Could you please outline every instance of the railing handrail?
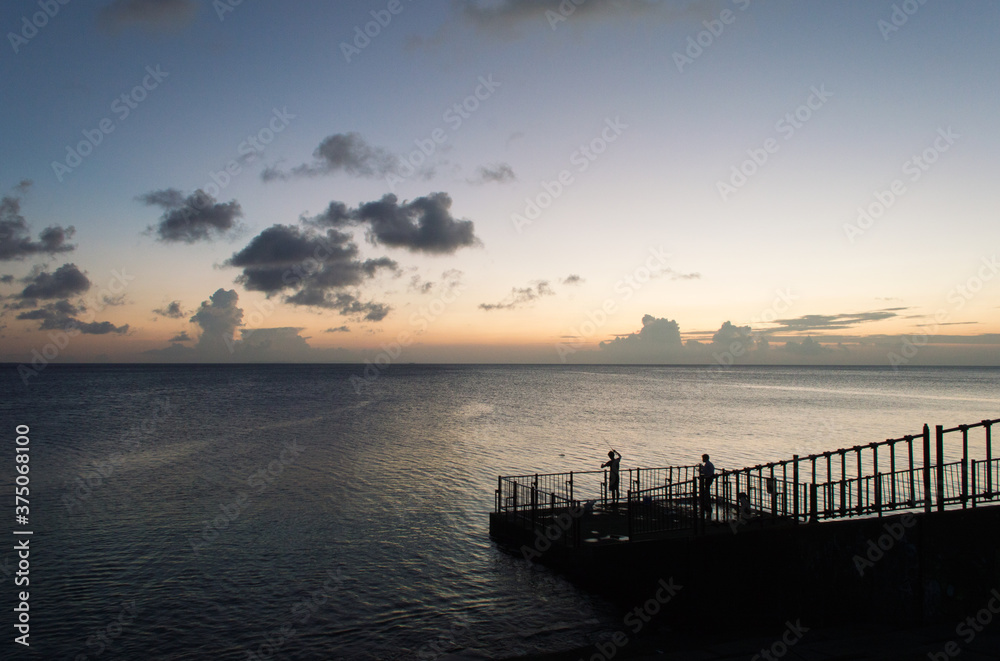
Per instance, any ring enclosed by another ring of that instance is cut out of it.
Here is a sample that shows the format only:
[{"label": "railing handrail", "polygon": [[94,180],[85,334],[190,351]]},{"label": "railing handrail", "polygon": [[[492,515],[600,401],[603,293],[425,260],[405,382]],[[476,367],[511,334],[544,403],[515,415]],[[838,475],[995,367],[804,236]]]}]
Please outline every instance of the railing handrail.
[{"label": "railing handrail", "polygon": [[[608,469],[597,469],[599,470],[581,471],[569,471],[554,473],[535,473],[519,475],[498,476],[502,479],[509,480],[513,480],[533,478],[548,478],[573,475],[574,476],[583,475],[602,474]],[[619,468],[620,474],[633,470],[649,471],[654,470],[677,470],[698,468],[696,463],[691,465],[658,466],[654,467],[636,466],[628,468]]]},{"label": "railing handrail", "polygon": [[[748,495],[755,511],[778,520],[803,521],[877,515],[909,509],[921,509],[925,512],[987,503],[1000,504],[1000,459],[993,454],[991,427],[1000,422],[1000,418],[949,427],[924,425],[920,433],[734,469],[716,469],[706,496],[698,465],[619,468],[623,494],[629,506],[629,531],[635,523],[639,534],[655,533],[657,525],[673,526],[661,530],[678,530],[676,518],[671,523],[655,512],[659,502],[665,500],[697,513],[702,506],[728,517],[734,506],[739,509],[742,496]],[[608,469],[498,477],[497,511],[574,506],[592,499],[598,484],[601,503],[608,497]],[[944,441],[953,432],[962,432],[959,445],[949,443],[946,453]],[[591,479],[576,481],[577,477],[603,476],[599,483]],[[985,433],[970,437],[969,430],[985,428]],[[647,514],[632,514],[633,504]],[[970,439],[981,449],[970,452]],[[693,518],[689,527],[701,529]]]},{"label": "railing handrail", "polygon": [[959,425],[955,427],[942,429],[942,433],[951,433],[957,431],[967,430],[982,427],[992,426],[994,424],[1000,423],[1000,418],[996,419],[990,420],[984,420],[977,423]]}]

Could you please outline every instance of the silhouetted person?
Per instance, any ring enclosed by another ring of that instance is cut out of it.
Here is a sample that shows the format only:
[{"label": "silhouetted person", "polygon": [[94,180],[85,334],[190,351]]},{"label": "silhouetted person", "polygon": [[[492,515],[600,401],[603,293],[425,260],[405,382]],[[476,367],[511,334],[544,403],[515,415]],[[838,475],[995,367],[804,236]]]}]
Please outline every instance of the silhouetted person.
[{"label": "silhouetted person", "polygon": [[699,487],[702,511],[705,518],[711,518],[711,511],[710,488],[715,476],[715,469],[714,465],[710,460],[708,454],[702,454],[702,463],[699,469],[700,482]]},{"label": "silhouetted person", "polygon": [[606,467],[610,467],[610,473],[608,490],[613,496],[613,501],[616,505],[619,497],[619,467],[622,455],[613,449],[608,452],[609,460],[601,465],[602,468]]}]

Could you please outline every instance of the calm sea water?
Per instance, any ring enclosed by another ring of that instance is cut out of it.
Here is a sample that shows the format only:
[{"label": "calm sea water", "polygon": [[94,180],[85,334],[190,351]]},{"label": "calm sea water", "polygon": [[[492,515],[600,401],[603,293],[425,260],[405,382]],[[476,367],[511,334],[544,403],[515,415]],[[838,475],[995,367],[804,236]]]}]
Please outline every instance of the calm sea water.
[{"label": "calm sea water", "polygon": [[[993,369],[880,369],[744,368],[716,371],[687,367],[397,366],[355,391],[350,376],[362,376],[361,368],[345,366],[49,366],[25,388],[12,367],[2,369],[3,481],[12,490],[15,425],[31,428],[31,651],[40,659],[246,659],[250,658],[355,659],[434,658],[443,650],[479,649],[498,656],[560,649],[589,643],[622,626],[618,607],[578,589],[560,577],[496,549],[487,536],[497,474],[597,469],[611,444],[624,454],[623,467],[692,464],[709,451],[717,466],[730,468],[918,432],[924,423],[952,425],[1000,416],[1000,371]],[[2,552],[4,629],[11,638],[14,554],[9,543]]]}]

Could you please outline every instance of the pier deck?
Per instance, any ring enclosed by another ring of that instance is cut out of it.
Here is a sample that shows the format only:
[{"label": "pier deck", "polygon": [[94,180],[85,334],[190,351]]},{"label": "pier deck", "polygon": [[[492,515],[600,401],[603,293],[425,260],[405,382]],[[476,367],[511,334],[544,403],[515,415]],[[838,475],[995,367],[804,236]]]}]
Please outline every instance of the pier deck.
[{"label": "pier deck", "polygon": [[922,623],[976,606],[983,591],[1000,584],[1000,549],[995,542],[1000,516],[1000,464],[992,449],[992,428],[1000,418],[951,428],[923,426],[922,432],[894,439],[732,470],[720,470],[708,485],[699,477],[697,465],[621,470],[622,498],[616,503],[609,497],[607,472],[593,471],[499,477],[489,529],[494,541],[527,560],[542,562],[594,586],[629,591],[635,598],[669,575],[684,585],[698,586],[678,599],[684,615],[762,619],[812,614],[817,620]]}]

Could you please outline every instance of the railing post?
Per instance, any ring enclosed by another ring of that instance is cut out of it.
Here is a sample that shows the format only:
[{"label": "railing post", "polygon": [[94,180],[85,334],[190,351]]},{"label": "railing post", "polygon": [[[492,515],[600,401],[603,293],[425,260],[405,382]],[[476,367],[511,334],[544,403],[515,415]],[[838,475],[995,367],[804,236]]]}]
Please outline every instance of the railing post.
[{"label": "railing post", "polygon": [[793,515],[795,523],[798,523],[799,511],[799,455],[795,454],[793,457]]},{"label": "railing post", "polygon": [[632,506],[632,492],[630,489],[627,493],[627,510],[626,514],[627,522],[627,531],[630,542],[634,540],[633,525],[634,508]]},{"label": "railing post", "polygon": [[874,490],[875,508],[879,518],[882,518],[882,492],[880,478],[881,473],[876,470],[875,473],[875,485]]},{"label": "railing post", "polygon": [[977,484],[976,467],[977,462],[973,459],[971,462],[971,485],[972,489],[971,498],[971,504],[972,508],[976,508],[976,488]]},{"label": "railing post", "polygon": [[702,517],[700,499],[700,487],[698,478],[696,477],[691,480],[692,485],[693,501],[692,511],[694,514],[694,518],[693,525],[695,532],[701,532],[701,527]]},{"label": "railing post", "polygon": [[[738,470],[734,472],[735,478],[735,490],[736,514],[737,520],[742,520],[741,518],[742,514],[740,508],[739,502],[740,486],[740,478],[741,474]],[[749,498],[749,492],[748,495]]]},{"label": "railing post", "polygon": [[944,465],[943,440],[943,425],[936,425],[936,436],[937,470],[937,499],[938,511],[944,511],[945,504],[944,499],[945,488],[944,481]]},{"label": "railing post", "polygon": [[847,516],[846,466],[846,449],[840,449],[841,461],[841,495],[840,502],[841,516]]},{"label": "railing post", "polygon": [[814,523],[818,521],[818,500],[817,495],[818,491],[816,483],[814,482],[809,485],[810,499],[810,522]]},{"label": "railing post", "polygon": [[574,488],[573,471],[570,471],[569,476],[569,500],[572,502],[574,499]]},{"label": "railing post", "polygon": [[967,471],[968,465],[968,427],[962,424],[961,428],[963,440],[962,476],[961,495],[961,500],[963,509],[967,508],[968,492],[968,475]]},{"label": "railing post", "polygon": [[537,502],[538,480],[538,476],[536,473],[531,492],[531,517],[532,529],[536,529],[537,523]]},{"label": "railing post", "polygon": [[864,486],[862,462],[862,450],[861,446],[855,446],[858,477],[857,485],[858,495],[858,501],[857,510],[859,515],[863,514],[865,505],[864,500],[865,495],[862,488]]},{"label": "railing post", "polygon": [[872,443],[871,445],[873,452],[873,472],[877,473],[879,472],[878,451],[878,443]]},{"label": "railing post", "polygon": [[503,503],[503,494],[502,490],[503,482],[502,476],[498,476],[497,491],[497,512],[501,512]]},{"label": "railing post", "polygon": [[890,478],[891,500],[891,505],[894,509],[897,501],[896,496],[896,484],[895,453],[895,449],[896,441],[889,442],[890,454]]},{"label": "railing post", "polygon": [[931,492],[931,479],[930,436],[929,426],[925,424],[923,430],[923,446],[924,464],[923,468],[924,490],[924,509],[925,513],[930,513],[932,505]]},{"label": "railing post", "polygon": [[989,421],[982,421],[985,427],[986,439],[986,492],[988,498],[992,498],[993,491],[992,478],[991,435],[991,425]]},{"label": "railing post", "polygon": [[906,439],[908,447],[909,471],[909,496],[908,503],[910,507],[913,507],[917,501],[917,497],[915,491],[915,474],[914,463],[913,440],[913,436],[907,434]]},{"label": "railing post", "polygon": [[771,497],[772,523],[777,518],[778,514],[778,490],[774,474],[774,464],[769,464],[769,482]]}]

